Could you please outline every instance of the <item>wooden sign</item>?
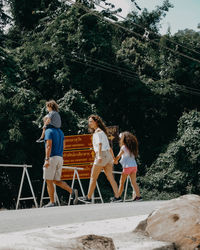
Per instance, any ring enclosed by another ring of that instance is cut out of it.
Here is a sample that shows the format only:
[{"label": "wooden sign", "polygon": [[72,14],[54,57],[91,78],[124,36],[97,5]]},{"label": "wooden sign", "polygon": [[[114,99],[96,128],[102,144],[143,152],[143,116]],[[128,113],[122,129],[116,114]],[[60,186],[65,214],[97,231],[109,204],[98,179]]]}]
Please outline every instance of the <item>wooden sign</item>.
[{"label": "wooden sign", "polygon": [[82,150],[78,150],[64,151],[63,154],[63,161],[64,161],[63,165],[71,165],[86,164],[93,163],[95,154],[93,150],[89,149],[84,150],[80,149]]},{"label": "wooden sign", "polygon": [[[64,166],[76,167],[80,167],[85,169],[84,170],[80,170],[78,171],[80,179],[89,179],[90,177],[92,165],[94,161],[95,154],[93,150],[92,149],[92,135],[90,134],[81,134],[83,135],[79,135],[65,136],[64,142],[63,163]],[[112,127],[107,127],[108,131],[108,137],[112,145],[113,142],[118,142],[119,138],[119,130],[118,126],[110,126]],[[74,170],[72,169],[63,169],[61,179],[64,180],[72,180],[73,178]]]},{"label": "wooden sign", "polygon": [[[63,163],[64,166],[76,167],[80,167],[84,169],[85,170],[80,170],[78,171],[80,179],[88,179],[90,178],[91,170],[94,159],[95,154],[93,150],[92,149],[92,135],[90,134],[81,134],[83,135],[79,135],[65,136],[64,142]],[[73,178],[74,170],[72,169],[63,169],[61,179],[64,180],[72,180]]]},{"label": "wooden sign", "polygon": [[81,135],[65,136],[64,143],[64,150],[80,149],[85,148],[92,148],[92,135],[90,134],[83,134]]},{"label": "wooden sign", "polygon": [[108,138],[111,142],[118,142],[119,140],[119,127],[117,126],[109,126],[108,128],[107,126]]},{"label": "wooden sign", "polygon": [[[79,178],[82,179],[88,179],[90,178],[92,165],[76,165],[73,167],[79,167],[84,169],[82,170],[78,170]],[[71,180],[73,179],[74,171],[73,169],[62,169],[62,173],[61,180]],[[72,167],[74,166],[69,166]],[[77,177],[76,178],[77,180]]]}]

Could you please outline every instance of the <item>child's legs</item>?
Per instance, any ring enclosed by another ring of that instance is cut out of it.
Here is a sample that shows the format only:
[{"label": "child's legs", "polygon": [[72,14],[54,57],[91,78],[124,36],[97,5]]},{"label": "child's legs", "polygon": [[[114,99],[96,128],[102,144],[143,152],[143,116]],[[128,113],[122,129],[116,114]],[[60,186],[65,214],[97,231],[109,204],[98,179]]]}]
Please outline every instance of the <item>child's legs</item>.
[{"label": "child's legs", "polygon": [[118,192],[120,197],[122,195],[124,188],[124,184],[128,175],[123,173],[121,175],[119,188]]},{"label": "child's legs", "polygon": [[45,126],[44,124],[43,128],[42,133],[40,138],[43,139],[44,139],[45,135],[45,130],[49,128],[57,128],[55,126],[48,124]]},{"label": "child's legs", "polygon": [[137,197],[140,197],[140,193],[139,188],[136,181],[136,172],[132,172],[129,176],[130,176],[131,182],[134,189]]},{"label": "child's legs", "polygon": [[42,133],[40,138],[43,139],[44,139],[45,135],[45,127],[43,127]]}]

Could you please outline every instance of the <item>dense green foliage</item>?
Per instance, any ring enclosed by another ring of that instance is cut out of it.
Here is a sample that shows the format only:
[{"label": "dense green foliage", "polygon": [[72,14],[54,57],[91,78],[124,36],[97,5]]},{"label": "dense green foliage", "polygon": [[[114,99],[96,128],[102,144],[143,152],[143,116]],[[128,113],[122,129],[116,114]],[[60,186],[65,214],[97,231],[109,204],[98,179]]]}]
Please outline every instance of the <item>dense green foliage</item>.
[{"label": "dense green foliage", "polygon": [[[174,35],[168,34],[160,36],[159,31],[160,22],[172,6],[168,0],[163,1],[163,5],[150,12],[145,9],[140,15],[135,11],[131,12],[125,20],[109,23],[103,16],[116,19],[113,5],[107,4],[108,10],[99,14],[87,0],[78,0],[75,5],[69,5],[63,1],[36,0],[31,2],[26,0],[7,0],[13,17],[12,26],[7,33],[3,32],[3,27],[9,22],[9,18],[3,11],[3,6],[0,0],[1,31],[0,36],[0,108],[1,112],[0,121],[0,163],[25,163],[33,165],[31,176],[38,197],[41,190],[42,170],[44,151],[43,147],[35,143],[41,132],[42,118],[45,114],[45,100],[54,99],[58,102],[62,119],[62,129],[66,135],[82,133],[87,133],[87,117],[92,113],[97,113],[104,119],[107,125],[119,125],[121,131],[126,130],[132,131],[138,137],[140,150],[139,163],[140,184],[145,197],[167,198],[190,192],[199,193],[199,176],[200,144],[199,129],[200,125],[199,102],[199,93],[191,88],[200,89],[200,33],[190,30],[180,31]],[[13,207],[20,179],[20,172],[0,168],[0,189],[5,190],[0,196],[0,206]],[[148,40],[143,39],[144,26],[150,31]],[[196,59],[197,61],[184,57],[183,54]]]},{"label": "dense green foliage", "polygon": [[[173,193],[177,195],[182,195],[186,193],[199,193],[200,183],[199,181],[200,177],[200,168],[199,170],[200,156],[200,113],[194,110],[188,113],[184,113],[182,117],[178,120],[178,130],[176,138],[169,144],[164,152],[160,154],[156,160],[151,166],[146,173],[145,177],[141,177],[141,183],[147,193],[150,191],[155,190],[159,193],[160,189],[161,190],[166,193]],[[156,198],[161,198],[162,194],[161,194]]]}]

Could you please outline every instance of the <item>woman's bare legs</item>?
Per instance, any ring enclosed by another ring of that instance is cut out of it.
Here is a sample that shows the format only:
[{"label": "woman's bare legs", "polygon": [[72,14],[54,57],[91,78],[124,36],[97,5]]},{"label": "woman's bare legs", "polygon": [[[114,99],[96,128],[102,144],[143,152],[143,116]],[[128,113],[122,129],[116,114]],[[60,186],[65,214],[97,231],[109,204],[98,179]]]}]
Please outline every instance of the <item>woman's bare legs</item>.
[{"label": "woman's bare legs", "polygon": [[93,194],[96,187],[96,182],[100,173],[102,172],[100,171],[104,168],[101,166],[93,165],[91,174],[89,187],[87,196],[90,200],[92,196],[92,194]]},{"label": "woman's bare legs", "polygon": [[104,168],[104,173],[105,171],[106,176],[112,187],[115,197],[118,198],[119,196],[118,191],[118,187],[113,175],[112,171],[113,169],[113,165],[112,163],[108,163]]}]

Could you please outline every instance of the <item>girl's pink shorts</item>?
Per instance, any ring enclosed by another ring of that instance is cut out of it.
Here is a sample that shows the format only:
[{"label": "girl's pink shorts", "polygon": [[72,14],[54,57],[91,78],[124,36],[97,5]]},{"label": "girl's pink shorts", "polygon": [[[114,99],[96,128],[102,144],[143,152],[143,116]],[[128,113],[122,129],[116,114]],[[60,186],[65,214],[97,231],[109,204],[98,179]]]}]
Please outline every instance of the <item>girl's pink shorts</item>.
[{"label": "girl's pink shorts", "polygon": [[133,167],[131,167],[125,168],[123,169],[123,173],[128,175],[134,172],[135,174],[137,171],[137,166]]}]

